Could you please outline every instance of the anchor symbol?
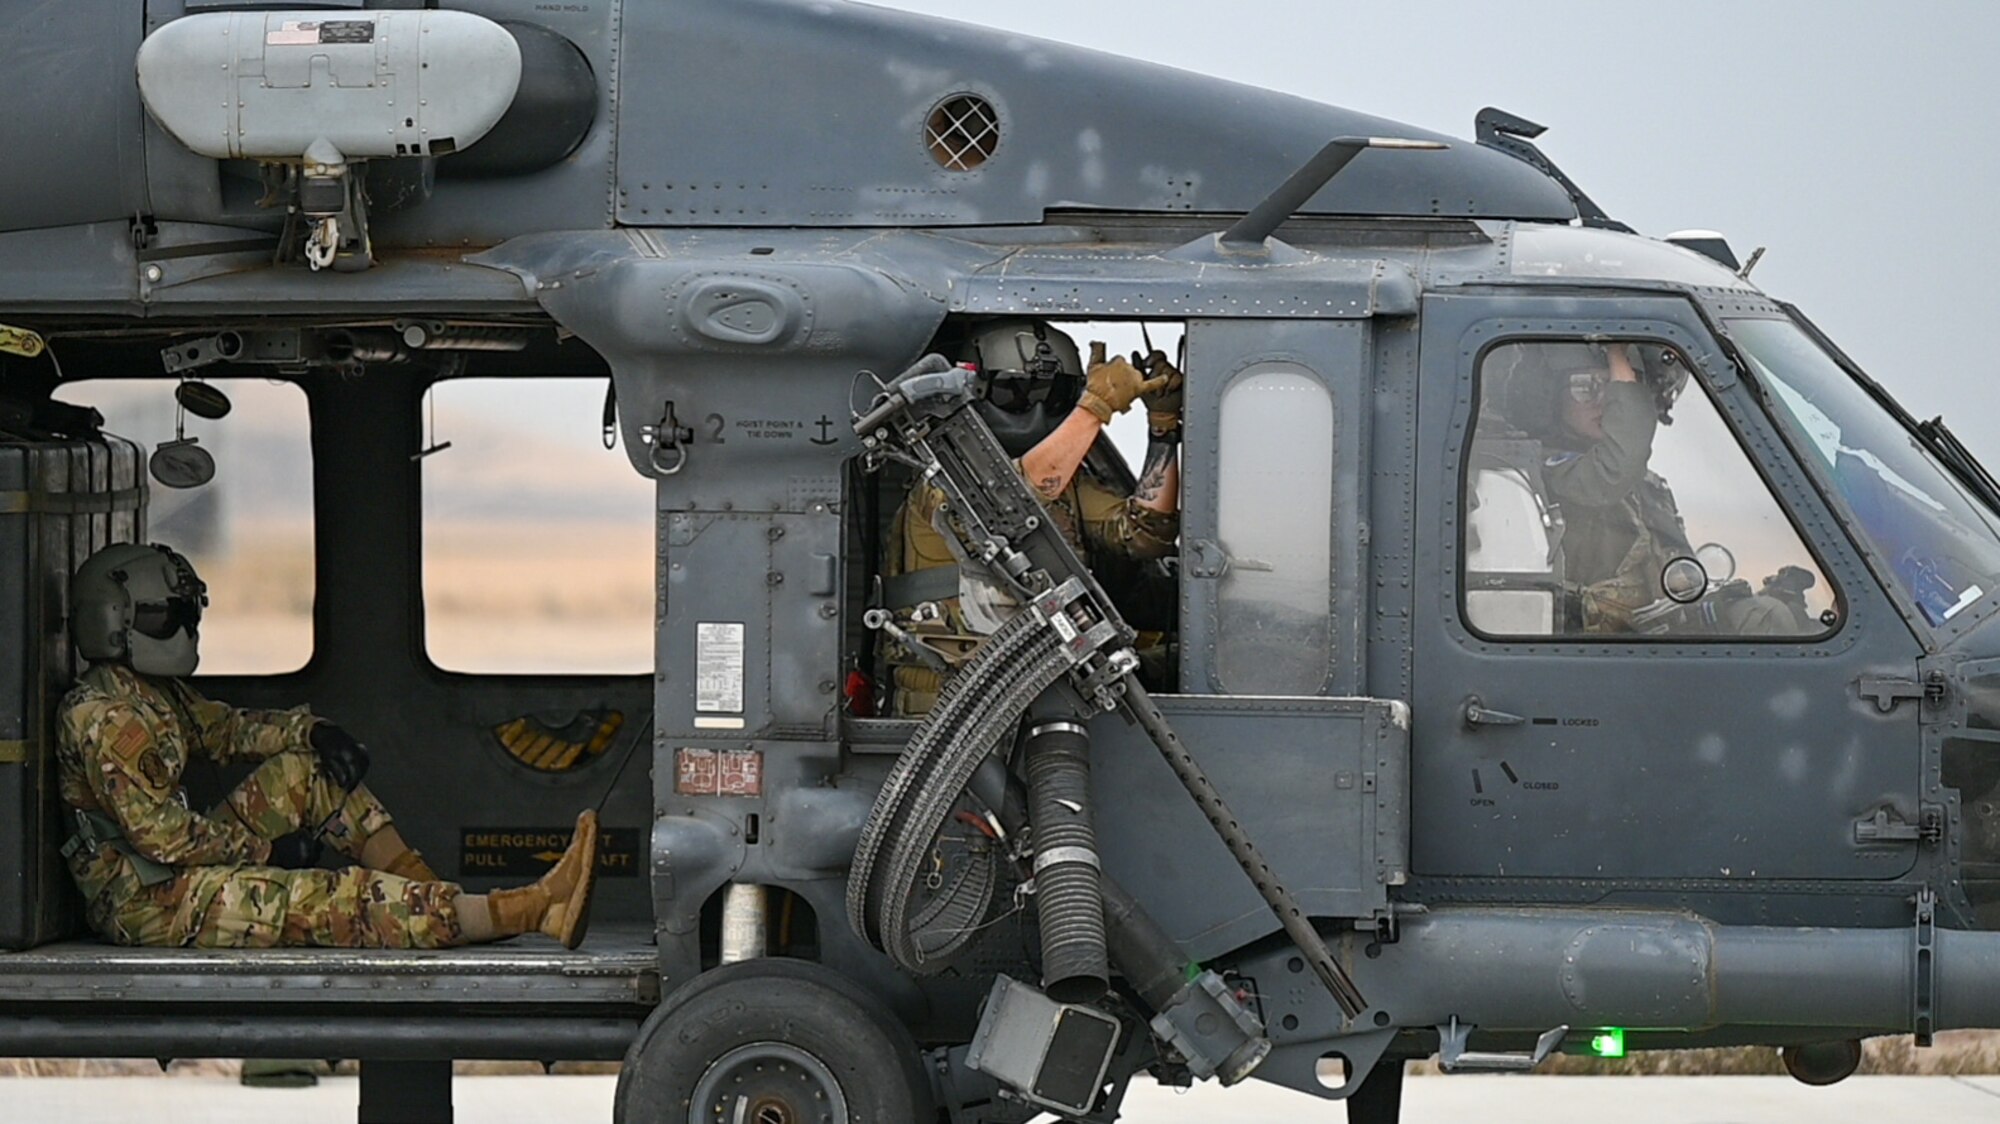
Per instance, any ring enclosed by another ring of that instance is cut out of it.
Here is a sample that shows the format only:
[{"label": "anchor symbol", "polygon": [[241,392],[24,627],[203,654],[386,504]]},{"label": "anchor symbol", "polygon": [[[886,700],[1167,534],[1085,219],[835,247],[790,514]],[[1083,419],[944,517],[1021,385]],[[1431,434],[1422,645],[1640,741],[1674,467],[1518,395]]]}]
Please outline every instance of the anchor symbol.
[{"label": "anchor symbol", "polygon": [[837,439],[829,437],[829,432],[834,423],[833,419],[823,413],[821,417],[815,423],[819,431],[819,436],[809,440],[813,445],[826,446],[837,444]]}]

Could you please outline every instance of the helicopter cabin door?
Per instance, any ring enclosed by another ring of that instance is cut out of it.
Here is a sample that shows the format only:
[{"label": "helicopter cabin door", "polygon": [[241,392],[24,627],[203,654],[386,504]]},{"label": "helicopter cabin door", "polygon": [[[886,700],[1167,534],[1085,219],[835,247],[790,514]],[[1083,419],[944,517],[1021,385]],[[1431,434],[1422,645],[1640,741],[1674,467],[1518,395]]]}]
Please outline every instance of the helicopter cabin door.
[{"label": "helicopter cabin door", "polygon": [[1787,880],[1891,880],[1913,868],[1918,845],[1864,825],[1922,823],[1917,707],[1881,712],[1856,691],[1862,676],[1913,672],[1920,650],[1743,380],[1685,299],[1625,294],[1604,297],[1430,296],[1424,300],[1415,509],[1418,513],[1413,621],[1413,854],[1415,875],[1504,898],[1508,878],[1555,879],[1591,897],[1660,891],[1662,881],[1741,883],[1746,891],[1777,892]]},{"label": "helicopter cabin door", "polygon": [[1371,334],[1370,321],[1217,321],[1193,321],[1188,328],[1189,387],[1183,467],[1181,692],[1189,694],[1251,696],[1349,696],[1362,694],[1360,589],[1365,585],[1360,482],[1368,436],[1366,408]]},{"label": "helicopter cabin door", "polygon": [[[1155,695],[1179,735],[1294,894],[1315,917],[1364,919],[1385,916],[1388,888],[1403,881],[1407,865],[1408,708],[1400,701],[1361,698],[1358,591],[1366,586],[1359,467],[1366,462],[1370,321],[1195,321],[1188,325],[1177,692]],[[1114,715],[1093,722],[1093,772],[1106,870],[1155,913],[1156,919],[1197,958],[1217,955],[1275,931],[1277,922],[1143,733]]]}]

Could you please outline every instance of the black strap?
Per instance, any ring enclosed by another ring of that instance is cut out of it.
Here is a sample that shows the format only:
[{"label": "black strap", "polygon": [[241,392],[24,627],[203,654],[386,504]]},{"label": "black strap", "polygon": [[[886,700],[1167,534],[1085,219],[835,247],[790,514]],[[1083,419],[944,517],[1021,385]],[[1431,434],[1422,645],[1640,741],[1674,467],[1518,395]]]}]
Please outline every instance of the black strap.
[{"label": "black strap", "polygon": [[900,575],[883,577],[881,584],[882,607],[892,610],[912,609],[926,602],[938,602],[960,596],[960,572],[956,565],[941,565]]}]

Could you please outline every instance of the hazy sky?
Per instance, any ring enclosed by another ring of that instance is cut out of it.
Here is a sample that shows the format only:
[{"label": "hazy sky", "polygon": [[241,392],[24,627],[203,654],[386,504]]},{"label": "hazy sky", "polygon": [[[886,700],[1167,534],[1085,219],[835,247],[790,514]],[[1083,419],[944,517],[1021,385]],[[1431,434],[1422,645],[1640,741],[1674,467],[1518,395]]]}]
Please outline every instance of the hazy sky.
[{"label": "hazy sky", "polygon": [[1753,278],[1768,294],[1797,303],[1920,417],[1943,412],[1989,465],[2000,464],[2000,387],[1988,267],[2000,254],[1990,203],[2000,159],[2000,98],[1988,77],[2000,34],[2000,3],[1957,0],[1906,5],[1798,0],[1636,2],[1632,0],[1406,0],[1368,4],[1335,0],[985,0],[889,0],[887,6],[997,26],[1259,85],[1465,137],[1479,108],[1494,104],[1551,127],[1539,143],[1607,212],[1650,236],[1698,226],[1724,231],[1740,255],[1770,247]]}]

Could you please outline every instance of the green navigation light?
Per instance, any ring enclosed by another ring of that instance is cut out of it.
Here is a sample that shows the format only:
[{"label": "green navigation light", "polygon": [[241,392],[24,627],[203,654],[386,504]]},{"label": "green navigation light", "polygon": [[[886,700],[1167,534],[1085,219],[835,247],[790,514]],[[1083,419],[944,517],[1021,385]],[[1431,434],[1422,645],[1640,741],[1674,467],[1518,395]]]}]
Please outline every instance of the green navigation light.
[{"label": "green navigation light", "polygon": [[1623,1058],[1626,1054],[1624,1028],[1606,1028],[1596,1032],[1589,1040],[1589,1050],[1594,1056],[1607,1059]]}]

